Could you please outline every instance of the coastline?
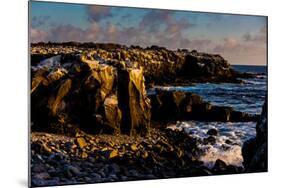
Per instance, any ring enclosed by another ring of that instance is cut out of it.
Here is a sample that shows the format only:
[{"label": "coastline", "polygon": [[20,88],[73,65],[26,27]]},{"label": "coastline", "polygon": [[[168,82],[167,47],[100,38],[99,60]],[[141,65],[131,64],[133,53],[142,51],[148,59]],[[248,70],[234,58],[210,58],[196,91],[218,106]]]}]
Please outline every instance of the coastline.
[{"label": "coastline", "polygon": [[[125,181],[138,179],[152,179],[196,176],[241,173],[245,172],[244,167],[231,165],[219,159],[215,161],[214,165],[207,167],[200,159],[204,152],[198,145],[215,145],[219,138],[217,129],[210,131],[209,136],[203,139],[197,139],[184,131],[167,129],[172,124],[176,125],[178,120],[189,120],[229,122],[255,122],[260,119],[259,115],[254,115],[235,110],[228,106],[218,106],[208,103],[205,99],[194,93],[186,92],[158,90],[152,95],[147,95],[147,88],[152,88],[157,84],[171,86],[180,85],[189,86],[198,83],[229,83],[242,84],[241,78],[252,78],[261,74],[236,72],[221,56],[185,50],[171,51],[164,48],[155,46],[144,49],[137,47],[127,47],[109,44],[100,45],[101,49],[93,48],[79,49],[76,45],[70,46],[63,44],[41,44],[31,51],[42,56],[31,56],[32,73],[32,114],[32,144],[32,165],[31,169],[33,182],[36,186],[80,183],[92,183],[112,181]],[[126,169],[122,163],[132,162],[131,169]],[[85,174],[80,172],[83,168],[89,169],[93,166],[95,170],[88,170]],[[40,45],[42,46],[43,51],[47,49],[52,51],[45,54],[40,51]],[[107,165],[107,169],[95,168],[96,162],[99,167]],[[59,167],[63,171],[57,171],[55,166]],[[75,178],[75,183],[68,180]],[[95,108],[84,108],[89,105]],[[54,176],[58,174],[62,176],[58,178]],[[63,142],[58,142],[57,137]],[[72,156],[67,156],[69,151]],[[119,139],[125,142],[119,143]],[[50,57],[42,62],[41,60]],[[76,120],[80,118],[84,121]],[[117,169],[112,169],[113,165]]]}]

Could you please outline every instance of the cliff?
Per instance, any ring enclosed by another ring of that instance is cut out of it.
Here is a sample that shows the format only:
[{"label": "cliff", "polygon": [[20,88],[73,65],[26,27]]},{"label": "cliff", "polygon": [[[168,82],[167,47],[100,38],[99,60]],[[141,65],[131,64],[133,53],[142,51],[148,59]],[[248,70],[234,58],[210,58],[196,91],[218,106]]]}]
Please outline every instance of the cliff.
[{"label": "cliff", "polygon": [[128,47],[116,44],[106,44],[84,43],[56,43],[40,44],[32,44],[31,60],[31,64],[35,65],[43,59],[60,54],[83,53],[81,52],[91,53],[95,59],[105,61],[118,61],[126,64],[131,63],[143,67],[145,79],[148,87],[154,84],[160,84],[158,85],[173,83],[179,83],[179,84],[195,82],[241,82],[236,78],[239,74],[234,71],[229,63],[224,58],[219,55],[214,54],[200,53],[196,51],[180,50],[175,51],[169,50],[163,47],[153,46],[146,48],[142,48],[138,46],[134,46]]},{"label": "cliff", "polygon": [[31,120],[33,123],[32,129],[46,130],[58,133],[69,134],[74,134],[78,128],[82,128],[92,133],[106,133],[117,134],[122,133],[130,135],[140,134],[145,135],[148,133],[150,125],[150,103],[147,97],[144,83],[143,70],[140,68],[134,67],[128,64],[120,64],[113,61],[109,62],[94,60],[92,54],[82,54],[58,55],[43,61],[32,68],[31,99]]}]

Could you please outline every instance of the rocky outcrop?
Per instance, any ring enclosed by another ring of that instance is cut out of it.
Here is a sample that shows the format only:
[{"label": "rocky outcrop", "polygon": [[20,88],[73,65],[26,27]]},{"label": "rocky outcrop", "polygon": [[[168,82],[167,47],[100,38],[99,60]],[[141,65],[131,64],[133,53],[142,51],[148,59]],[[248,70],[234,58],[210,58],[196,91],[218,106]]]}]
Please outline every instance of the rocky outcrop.
[{"label": "rocky outcrop", "polygon": [[31,60],[31,64],[35,65],[43,59],[52,55],[74,53],[91,52],[94,58],[103,61],[117,61],[126,63],[132,63],[144,67],[143,73],[148,86],[155,84],[171,84],[169,83],[186,84],[193,82],[240,82],[237,78],[238,72],[235,72],[227,61],[219,55],[214,54],[200,53],[196,51],[180,50],[175,51],[169,50],[163,47],[153,46],[146,48],[135,46],[128,47],[116,44],[106,44],[84,43],[63,43],[61,44],[57,43],[49,44],[32,44]]},{"label": "rocky outcrop", "polygon": [[130,135],[135,135],[135,132],[139,132],[142,136],[149,131],[150,113],[150,102],[149,98],[147,98],[145,89],[143,73],[142,69],[122,69],[118,71],[118,99],[120,102],[120,108],[123,113],[122,124],[126,126],[121,127],[122,132],[126,133]]},{"label": "rocky outcrop", "polygon": [[243,144],[242,153],[244,161],[243,163],[246,172],[266,172],[268,169],[268,139],[267,132],[268,128],[267,121],[267,99],[265,103],[264,102],[262,113],[260,118],[256,126],[256,133],[257,133],[256,137],[251,139],[247,141]]},{"label": "rocky outcrop", "polygon": [[256,121],[256,117],[243,112],[236,111],[230,107],[220,106],[216,106],[204,101],[200,96],[190,92],[174,91],[165,90],[161,89],[156,89],[155,94],[150,95],[151,102],[152,108],[152,119],[158,121],[186,120],[194,120],[213,121],[217,121],[228,122],[226,121],[237,122]]},{"label": "rocky outcrop", "polygon": [[185,56],[185,62],[182,67],[179,73],[181,75],[186,79],[188,79],[192,81],[211,82],[239,82],[236,78],[235,72],[234,71],[224,58],[219,55],[214,54],[198,53],[197,51],[193,51],[191,52],[187,52],[183,53]]},{"label": "rocky outcrop", "polygon": [[95,59],[91,53],[88,54],[79,54],[59,55],[45,60],[32,68],[31,99],[31,119],[33,124],[32,129],[51,131],[58,133],[73,134],[79,129],[83,129],[93,133],[123,133],[131,135],[145,135],[148,133],[150,124],[150,107],[149,100],[146,95],[142,68],[134,67],[129,64],[123,64],[117,61],[104,61]]}]

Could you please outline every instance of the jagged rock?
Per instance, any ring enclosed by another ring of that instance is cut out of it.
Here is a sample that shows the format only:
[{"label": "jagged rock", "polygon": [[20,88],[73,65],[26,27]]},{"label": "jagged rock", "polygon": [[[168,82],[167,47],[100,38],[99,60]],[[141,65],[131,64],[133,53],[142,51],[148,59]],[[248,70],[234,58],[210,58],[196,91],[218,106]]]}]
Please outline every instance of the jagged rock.
[{"label": "jagged rock", "polygon": [[[134,63],[138,66],[145,67],[144,74],[147,84],[160,84],[178,82],[186,82],[187,79],[193,82],[239,82],[236,77],[241,77],[241,74],[233,70],[229,63],[222,57],[220,55],[214,54],[201,53],[196,51],[181,50],[175,51],[169,50],[163,47],[153,46],[143,49],[144,48],[134,46],[128,47],[116,44],[99,44],[91,43],[90,45],[87,43],[80,43],[79,45],[66,43],[59,44],[50,44],[53,45],[51,49],[47,48],[49,44],[40,44],[32,45],[31,61],[33,65],[40,62],[43,59],[49,57],[53,52],[53,56],[59,54],[79,53],[82,49],[87,52],[91,51],[94,60],[112,60],[120,62],[126,62]],[[49,51],[46,53],[43,51]]]},{"label": "jagged rock", "polygon": [[195,52],[193,51],[190,53],[185,53],[186,55],[186,62],[181,72],[185,74],[186,74],[186,76],[194,78],[195,77],[199,77],[204,75],[208,77],[216,75],[218,77],[222,77],[229,78],[233,76],[231,71],[231,67],[230,66],[225,59],[224,59],[219,55],[213,55]]},{"label": "jagged rock", "polygon": [[219,159],[217,159],[212,170],[218,173],[223,172],[226,170],[227,166],[227,164],[223,161]]},{"label": "jagged rock", "polygon": [[40,63],[33,67],[32,88],[31,101],[32,121],[34,124],[33,129],[49,131],[58,133],[75,134],[79,128],[92,133],[104,133],[117,134],[122,133],[131,135],[135,135],[139,134],[144,135],[148,133],[150,125],[150,103],[146,93],[144,82],[143,70],[133,63],[123,64],[117,61],[112,61],[108,62],[100,61],[94,59],[94,54],[91,53],[87,54],[72,54],[56,56],[49,59],[44,60],[45,64]]},{"label": "jagged rock", "polygon": [[111,95],[113,96],[107,97],[104,101],[104,106],[103,104],[104,112],[104,120],[105,122],[108,126],[113,128],[115,133],[120,133],[120,126],[121,122],[122,114],[121,110],[119,109],[117,96],[115,95]]},{"label": "jagged rock", "polygon": [[256,137],[246,141],[243,145],[242,150],[242,154],[244,162],[243,163],[246,172],[264,172],[268,170],[268,145],[267,138],[268,140],[267,133],[267,100],[266,100],[263,106],[262,114],[261,115],[259,120],[256,125],[256,130],[257,134]]},{"label": "jagged rock", "polygon": [[121,132],[131,135],[135,135],[137,134],[144,135],[148,133],[150,124],[150,103],[149,98],[146,97],[146,92],[144,83],[144,79],[142,69],[132,69],[131,68],[124,70],[122,69],[118,71],[118,96],[119,106],[122,112],[122,119]]},{"label": "jagged rock", "polygon": [[68,93],[70,91],[72,82],[71,79],[67,79],[67,80],[64,81],[64,80],[59,84],[59,88],[57,92],[55,95],[51,95],[48,101],[48,108],[49,108],[51,113],[53,116],[56,115],[58,110],[63,111],[64,106],[65,107],[63,102],[62,101],[62,100]]},{"label": "jagged rock", "polygon": [[159,121],[184,120],[194,120],[215,121],[219,121],[226,122],[230,121],[234,122],[241,121],[256,121],[256,117],[243,112],[239,112],[230,107],[220,106],[216,106],[204,101],[199,95],[194,94],[190,92],[176,91],[172,91],[161,89],[156,89],[154,94],[150,95],[152,110],[152,119]]},{"label": "jagged rock", "polygon": [[212,119],[219,121],[226,121],[224,122],[230,121],[231,114],[233,111],[234,110],[230,107],[218,106],[212,106],[211,108],[209,117]]}]

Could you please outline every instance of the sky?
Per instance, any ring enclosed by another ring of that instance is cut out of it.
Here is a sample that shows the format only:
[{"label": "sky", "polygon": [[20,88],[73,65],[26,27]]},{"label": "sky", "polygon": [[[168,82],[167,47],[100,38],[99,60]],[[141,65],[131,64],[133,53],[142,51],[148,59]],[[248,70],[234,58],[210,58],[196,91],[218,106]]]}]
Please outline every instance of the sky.
[{"label": "sky", "polygon": [[77,4],[42,2],[31,1],[30,6],[30,40],[32,43],[41,42],[66,42],[71,41],[86,42],[109,43],[117,43],[127,45],[138,45],[143,47],[147,47],[153,45],[163,46],[171,50],[181,49],[185,49],[222,55],[230,64],[253,65],[266,65],[267,61],[267,18],[262,16],[254,16],[208,13],[198,12],[135,8]]}]

